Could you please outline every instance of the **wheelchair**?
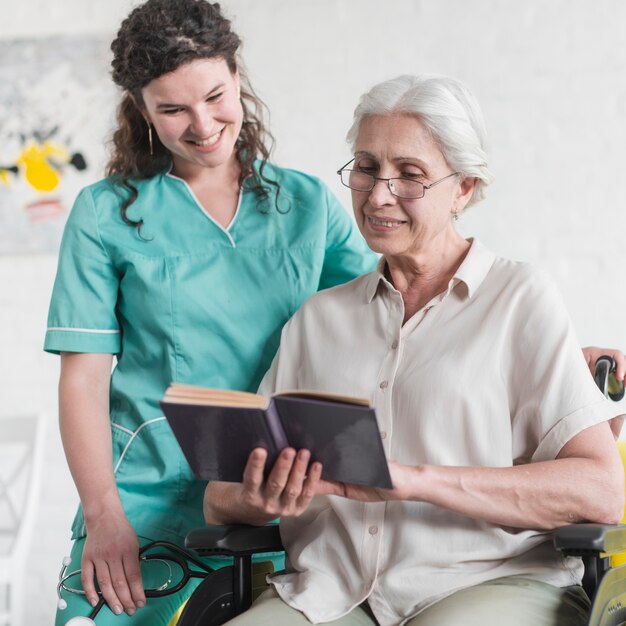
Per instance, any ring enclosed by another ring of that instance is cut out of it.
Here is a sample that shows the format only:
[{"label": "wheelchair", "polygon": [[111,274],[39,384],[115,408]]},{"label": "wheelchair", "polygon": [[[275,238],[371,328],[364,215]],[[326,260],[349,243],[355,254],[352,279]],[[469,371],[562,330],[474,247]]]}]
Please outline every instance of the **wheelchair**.
[{"label": "wheelchair", "polygon": [[[186,538],[186,546],[201,555],[223,555],[233,557],[233,565],[217,570],[203,581],[194,592],[187,603],[179,619],[178,626],[219,626],[243,612],[251,605],[253,597],[252,555],[265,552],[280,551],[282,547],[278,526],[255,527],[241,526],[212,526],[191,531]],[[619,626],[626,623],[626,564],[610,567],[610,558],[626,551],[626,525],[612,526],[597,524],[576,524],[557,529],[553,534],[553,546],[564,555],[581,557],[586,567],[582,585],[592,601],[592,606],[588,626]]]},{"label": "wheelchair", "polygon": [[[201,556],[218,555],[233,557],[233,564],[213,572],[205,578],[190,597],[181,614],[177,626],[219,626],[243,612],[252,604],[255,590],[259,592],[259,581],[254,580],[252,556],[256,554],[283,551],[278,525],[258,527],[237,525],[233,526],[209,526],[191,531],[186,537],[185,546]],[[626,624],[626,560],[623,555],[626,551],[626,525],[576,524],[556,529],[552,535],[553,547],[565,556],[581,557],[585,570],[582,585],[592,602],[588,626],[618,626]],[[619,400],[625,393],[611,385],[610,375],[614,365],[609,357],[601,357],[597,362],[595,379],[600,389],[613,400]],[[617,443],[626,465],[626,441]],[[261,578],[272,569],[256,573]]]}]

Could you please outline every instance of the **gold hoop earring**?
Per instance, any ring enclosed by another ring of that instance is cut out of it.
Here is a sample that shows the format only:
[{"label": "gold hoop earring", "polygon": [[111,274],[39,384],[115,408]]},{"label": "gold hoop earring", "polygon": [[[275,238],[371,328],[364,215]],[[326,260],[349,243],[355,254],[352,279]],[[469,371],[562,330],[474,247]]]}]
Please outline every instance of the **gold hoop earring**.
[{"label": "gold hoop earring", "polygon": [[152,128],[151,124],[148,124],[148,132],[149,152],[150,156],[154,156],[153,145]]}]

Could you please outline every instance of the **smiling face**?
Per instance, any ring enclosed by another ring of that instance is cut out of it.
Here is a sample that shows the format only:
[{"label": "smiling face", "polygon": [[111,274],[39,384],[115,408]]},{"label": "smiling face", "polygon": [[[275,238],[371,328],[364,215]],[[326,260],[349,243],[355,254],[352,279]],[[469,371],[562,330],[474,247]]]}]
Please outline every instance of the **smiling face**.
[{"label": "smiling face", "polygon": [[215,58],[195,60],[153,80],[142,89],[143,113],[151,122],[161,142],[171,152],[173,163],[173,173],[186,179],[196,174],[199,168],[217,168],[227,170],[236,166],[234,147],[240,132],[243,120],[243,111],[239,96],[239,75],[231,73],[225,60]]},{"label": "smiling face", "polygon": [[[449,239],[459,237],[452,225],[452,215],[462,210],[469,200],[474,187],[474,179],[464,179],[459,176],[453,176],[426,190],[422,199],[401,199],[392,195],[386,182],[378,181],[370,192],[352,191],[352,203],[357,223],[370,248],[389,257],[414,257],[444,246]],[[452,173],[438,145],[418,118],[409,114],[371,115],[361,122],[355,145],[355,160],[352,168],[383,178],[407,178],[428,185]]]}]

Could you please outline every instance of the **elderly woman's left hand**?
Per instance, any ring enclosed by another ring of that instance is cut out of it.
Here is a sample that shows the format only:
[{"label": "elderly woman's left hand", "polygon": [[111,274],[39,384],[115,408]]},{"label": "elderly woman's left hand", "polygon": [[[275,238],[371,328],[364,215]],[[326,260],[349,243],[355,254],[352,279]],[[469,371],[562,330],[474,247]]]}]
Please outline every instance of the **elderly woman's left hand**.
[{"label": "elderly woman's left hand", "polygon": [[392,500],[403,500],[410,499],[410,485],[415,479],[415,468],[390,461],[388,465],[394,489],[389,489],[323,480],[318,483],[315,495],[335,495],[363,502],[376,502]]}]

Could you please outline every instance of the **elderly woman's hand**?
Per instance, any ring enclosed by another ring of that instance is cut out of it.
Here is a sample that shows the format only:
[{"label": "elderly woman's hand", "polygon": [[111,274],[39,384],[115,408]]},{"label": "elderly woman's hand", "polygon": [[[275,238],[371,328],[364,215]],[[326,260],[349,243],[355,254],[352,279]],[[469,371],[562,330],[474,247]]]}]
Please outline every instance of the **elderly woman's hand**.
[{"label": "elderly woman's hand", "polygon": [[318,487],[321,477],[322,467],[319,462],[310,463],[310,451],[302,449],[296,452],[293,448],[285,448],[280,454],[266,480],[263,475],[268,452],[262,448],[256,448],[251,452],[245,469],[242,483],[230,483],[212,482],[208,484],[205,492],[204,511],[206,521],[210,524],[243,523],[262,525],[279,517],[300,515],[306,510],[314,496],[319,492]]},{"label": "elderly woman's hand", "polygon": [[310,451],[303,449],[296,452],[293,448],[283,449],[265,481],[263,473],[268,452],[262,448],[257,448],[251,453],[244,473],[241,496],[241,503],[244,509],[258,511],[261,516],[271,519],[284,516],[297,516],[304,512],[316,493],[316,489],[321,477],[322,467],[319,462],[312,463],[309,468]]},{"label": "elderly woman's hand", "polygon": [[[616,364],[615,376],[618,381],[626,382],[626,355],[620,350],[608,348],[602,348],[593,346],[583,348],[583,353],[592,375],[594,375],[596,362],[602,356],[606,355],[612,357]],[[619,438],[626,415],[620,415],[609,421],[612,433],[616,439]]]}]

